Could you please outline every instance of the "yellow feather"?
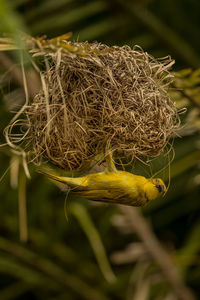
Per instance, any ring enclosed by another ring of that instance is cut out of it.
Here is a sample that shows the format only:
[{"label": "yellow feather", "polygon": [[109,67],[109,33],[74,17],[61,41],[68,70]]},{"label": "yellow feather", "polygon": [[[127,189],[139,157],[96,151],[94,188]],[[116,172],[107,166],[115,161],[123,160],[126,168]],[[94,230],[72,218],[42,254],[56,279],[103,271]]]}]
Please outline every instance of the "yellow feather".
[{"label": "yellow feather", "polygon": [[116,171],[108,171],[108,167],[105,172],[96,173],[87,175],[82,177],[73,178],[69,177],[63,177],[51,174],[42,171],[40,172],[52,179],[67,185],[72,193],[88,199],[96,201],[100,201],[110,203],[117,203],[135,206],[143,206],[148,202],[157,198],[165,192],[166,192],[166,187],[164,183],[161,179],[148,179],[142,176],[132,174],[128,172],[115,170]]}]

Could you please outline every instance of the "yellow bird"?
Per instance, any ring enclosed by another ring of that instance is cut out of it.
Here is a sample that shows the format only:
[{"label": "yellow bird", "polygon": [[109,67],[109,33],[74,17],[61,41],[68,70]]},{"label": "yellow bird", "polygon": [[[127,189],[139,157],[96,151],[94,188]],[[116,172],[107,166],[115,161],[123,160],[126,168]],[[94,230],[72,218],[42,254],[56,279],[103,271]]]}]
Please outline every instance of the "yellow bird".
[{"label": "yellow bird", "polygon": [[73,178],[69,177],[63,177],[47,173],[43,171],[38,171],[41,173],[52,179],[62,183],[66,185],[72,193],[91,200],[110,203],[116,203],[134,206],[143,206],[150,201],[156,199],[161,195],[166,192],[166,187],[162,179],[158,178],[150,178],[148,179],[142,176],[135,175],[131,173],[125,171],[121,171],[117,170],[114,164],[112,158],[111,154],[107,156],[107,167],[104,172],[102,172],[86,175],[87,176]]}]

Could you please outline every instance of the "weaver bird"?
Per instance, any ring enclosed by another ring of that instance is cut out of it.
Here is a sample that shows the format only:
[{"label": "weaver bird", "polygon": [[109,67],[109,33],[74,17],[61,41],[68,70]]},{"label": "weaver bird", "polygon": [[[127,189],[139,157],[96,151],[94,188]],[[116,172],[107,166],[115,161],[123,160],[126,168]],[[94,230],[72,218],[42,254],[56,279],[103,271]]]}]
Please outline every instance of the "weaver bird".
[{"label": "weaver bird", "polygon": [[64,184],[65,184],[70,191],[72,193],[91,200],[110,203],[117,203],[134,206],[143,206],[150,201],[156,199],[166,191],[166,187],[162,179],[158,178],[150,178],[148,179],[142,176],[135,175],[131,173],[125,171],[121,171],[117,170],[114,164],[112,158],[111,154],[107,156],[107,166],[104,172],[102,172],[86,175],[87,176],[73,178],[69,177],[63,177],[51,174],[43,171],[38,171],[51,179],[52,179]]}]

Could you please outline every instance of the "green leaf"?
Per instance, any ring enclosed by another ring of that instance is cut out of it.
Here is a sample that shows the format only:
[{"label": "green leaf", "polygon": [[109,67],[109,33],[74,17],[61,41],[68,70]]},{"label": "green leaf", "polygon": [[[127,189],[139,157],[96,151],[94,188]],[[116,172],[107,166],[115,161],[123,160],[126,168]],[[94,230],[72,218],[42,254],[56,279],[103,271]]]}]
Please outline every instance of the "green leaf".
[{"label": "green leaf", "polygon": [[89,214],[84,206],[78,203],[72,203],[70,207],[71,211],[75,217],[76,217],[87,236],[91,246],[93,250],[100,268],[105,278],[110,282],[115,282],[116,278],[112,270],[109,262],[107,258],[105,249],[102,242],[99,234],[92,221]]}]

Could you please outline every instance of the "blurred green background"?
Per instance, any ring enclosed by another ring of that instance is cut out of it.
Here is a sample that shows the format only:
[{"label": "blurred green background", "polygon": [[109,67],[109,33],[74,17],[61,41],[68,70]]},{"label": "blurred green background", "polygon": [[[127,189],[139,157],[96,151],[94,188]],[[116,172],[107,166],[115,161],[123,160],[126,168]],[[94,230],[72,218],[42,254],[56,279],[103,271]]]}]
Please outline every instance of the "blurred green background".
[{"label": "blurred green background", "polygon": [[[161,270],[158,261],[151,252],[151,247],[138,229],[136,222],[130,225],[125,212],[115,205],[94,204],[82,199],[67,199],[67,218],[64,212],[64,204],[65,194],[50,182],[34,171],[31,166],[31,180],[26,178],[23,171],[21,159],[6,146],[0,149],[0,299],[67,299],[71,300],[80,299],[103,300],[110,299],[143,300],[147,299],[166,300],[180,299],[175,287]],[[168,193],[163,198],[151,203],[141,210],[136,212],[156,240],[161,243],[168,254],[183,283],[181,287],[188,286],[197,299],[200,299],[200,162],[200,141],[199,137],[200,125],[200,43],[199,35],[200,25],[200,0],[134,0],[101,0],[97,1],[83,0],[0,0],[0,36],[5,37],[9,33],[19,36],[21,31],[36,36],[46,35],[51,38],[68,32],[73,32],[72,41],[96,41],[110,45],[139,45],[146,51],[156,57],[170,55],[177,61],[173,69],[176,76],[175,84],[170,93],[179,108],[187,107],[187,112],[181,116],[183,126],[179,131],[181,137],[173,137],[175,157],[170,170],[170,185]],[[24,93],[18,54],[14,52],[0,52],[0,143],[5,144],[3,130],[24,101]],[[163,159],[153,162],[153,170],[162,169]],[[138,172],[150,177],[150,171],[143,166]],[[160,176],[168,180],[168,168]],[[193,299],[191,295],[185,295],[185,299]]]}]

